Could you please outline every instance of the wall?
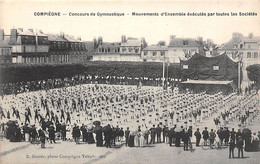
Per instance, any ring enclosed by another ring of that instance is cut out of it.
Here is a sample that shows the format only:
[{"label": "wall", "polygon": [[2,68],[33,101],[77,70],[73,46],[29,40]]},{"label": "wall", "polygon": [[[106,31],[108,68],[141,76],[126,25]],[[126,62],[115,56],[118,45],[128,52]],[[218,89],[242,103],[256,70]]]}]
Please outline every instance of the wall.
[{"label": "wall", "polygon": [[[164,55],[166,59],[168,56],[168,52],[166,51],[162,51],[156,50],[158,51],[147,50],[149,51],[142,51],[141,55],[141,59],[144,61],[149,62],[163,62],[164,58]],[[166,53],[165,54],[165,55],[161,53],[162,52]]]},{"label": "wall", "polygon": [[191,55],[194,55],[196,52],[199,53],[199,48],[197,47],[169,47],[168,50],[168,56],[171,63],[180,63],[179,57],[180,58],[182,59],[186,57],[185,56],[184,50],[187,51],[191,51]]}]

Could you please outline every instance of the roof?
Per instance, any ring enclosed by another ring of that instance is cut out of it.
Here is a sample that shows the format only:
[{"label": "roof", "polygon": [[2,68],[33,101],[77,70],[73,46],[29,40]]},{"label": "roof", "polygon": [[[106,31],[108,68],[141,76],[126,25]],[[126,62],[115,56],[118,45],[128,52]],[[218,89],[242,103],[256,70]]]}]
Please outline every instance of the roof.
[{"label": "roof", "polygon": [[233,82],[234,81],[217,81],[203,80],[187,80],[189,81],[180,82],[183,84],[198,84],[213,85],[227,85]]},{"label": "roof", "polygon": [[66,35],[62,36],[58,34],[47,34],[49,42],[50,41],[58,41],[62,42],[60,41],[67,42],[82,42],[82,41],[73,37],[74,36]]},{"label": "roof", "polygon": [[[17,30],[17,34],[20,35],[32,36],[36,36],[36,34],[35,30],[32,31],[24,29],[22,30],[18,28]],[[43,33],[43,32],[39,30],[37,30],[37,36],[48,36],[44,34]]]},{"label": "roof", "polygon": [[94,51],[94,42],[92,41],[84,41],[85,46],[86,48],[89,52]]},{"label": "roof", "polygon": [[220,49],[226,50],[230,50],[237,49],[239,48],[235,48],[234,45],[239,43],[242,39],[241,37],[233,37],[232,39],[223,45]]},{"label": "roof", "polygon": [[[169,44],[168,47],[197,47],[202,46],[196,42],[196,40],[188,38],[173,38],[175,39],[171,39]],[[185,43],[186,41],[186,45]]]},{"label": "roof", "polygon": [[57,34],[47,34],[48,36],[48,40],[51,41],[65,41],[63,42],[68,41],[66,39],[61,36]]},{"label": "roof", "polygon": [[130,41],[128,38],[127,42],[121,44],[122,47],[140,47],[141,45],[141,40],[131,39]]},{"label": "roof", "polygon": [[239,45],[237,48],[233,46],[242,42],[260,42],[260,38],[259,36],[250,38],[249,37],[245,37],[241,36],[242,37],[234,37],[222,46],[220,49],[225,50],[235,50],[239,49]]},{"label": "roof", "polygon": [[99,44],[98,48],[103,48],[101,47],[108,48],[108,47],[111,48],[116,48],[120,46],[120,44],[116,42],[111,42],[113,43],[109,42],[104,42],[101,44]]},{"label": "roof", "polygon": [[168,47],[166,46],[149,46],[145,48],[144,47],[143,51],[168,51]]},{"label": "roof", "polygon": [[12,48],[11,44],[10,46],[6,41],[0,41],[0,47],[3,48]]},{"label": "roof", "polygon": [[83,42],[81,40],[74,37],[70,35],[66,35],[64,36],[67,41],[72,42]]}]

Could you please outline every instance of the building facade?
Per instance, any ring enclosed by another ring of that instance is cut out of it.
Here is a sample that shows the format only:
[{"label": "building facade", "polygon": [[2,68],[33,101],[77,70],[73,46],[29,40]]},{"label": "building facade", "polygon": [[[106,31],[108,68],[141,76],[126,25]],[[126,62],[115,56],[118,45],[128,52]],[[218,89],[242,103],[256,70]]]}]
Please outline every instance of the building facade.
[{"label": "building facade", "polygon": [[136,38],[127,38],[126,40],[125,36],[122,36],[122,41],[120,48],[120,55],[121,61],[126,61],[139,62],[144,61],[141,58],[141,53],[143,48],[145,48],[145,42],[144,38],[141,38],[141,40]]},{"label": "building facade", "polygon": [[66,35],[63,33],[59,34],[61,35],[55,34],[47,34],[49,42],[50,47],[49,51],[50,57],[50,62],[53,63],[60,63],[79,62],[84,60],[84,59],[87,55],[87,50],[85,46],[85,43],[81,41],[82,40],[78,38],[74,38],[73,36]]},{"label": "building facade", "polygon": [[168,53],[169,59],[171,63],[180,63],[180,59],[184,60],[187,59],[188,59],[196,53],[198,53],[204,55],[203,46],[202,44],[198,44],[200,43],[194,39],[186,38],[176,38],[175,36],[171,36],[170,39],[170,41],[168,47]]},{"label": "building facade", "polygon": [[49,50],[49,46],[48,37],[39,30],[40,31],[35,31],[32,29],[24,30],[23,28],[19,28],[17,29],[11,29],[9,35],[4,35],[4,40],[9,43],[12,47],[12,62],[15,63],[46,63],[50,60],[48,60],[49,54],[48,55]]},{"label": "building facade", "polygon": [[242,78],[241,88],[243,90],[253,82],[248,79],[246,68],[247,66],[255,64],[260,64],[260,37],[254,37],[252,33],[250,34],[246,37],[239,33],[233,33],[231,39],[220,48],[220,53],[226,53],[232,60],[237,62],[237,61],[241,60],[242,74],[241,78]]},{"label": "building facade", "polygon": [[96,49],[95,54],[93,57],[93,61],[121,61],[120,52],[120,43],[114,43],[104,42],[100,42]]},{"label": "building facade", "polygon": [[9,45],[9,44],[2,40],[4,38],[2,37],[1,36],[0,45],[0,64],[7,63],[12,63],[11,50],[12,52],[12,46]]},{"label": "building facade", "polygon": [[144,62],[158,62],[169,61],[168,52],[168,47],[166,46],[161,46],[157,45],[155,46],[149,46],[143,49],[141,53],[141,58],[143,61]]},{"label": "building facade", "polygon": [[142,50],[145,46],[145,42],[144,38],[140,39],[134,38],[127,38],[123,35],[120,43],[115,42],[113,43],[103,42],[102,38],[99,38],[96,44],[95,52],[93,56],[93,61],[122,61],[139,62],[143,61],[141,57],[141,54]]}]

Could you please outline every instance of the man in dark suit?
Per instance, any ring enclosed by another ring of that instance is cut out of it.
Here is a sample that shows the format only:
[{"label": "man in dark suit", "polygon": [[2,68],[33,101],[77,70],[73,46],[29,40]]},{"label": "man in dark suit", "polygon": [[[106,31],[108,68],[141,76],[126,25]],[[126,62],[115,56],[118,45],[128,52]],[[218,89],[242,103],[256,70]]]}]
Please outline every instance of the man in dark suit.
[{"label": "man in dark suit", "polygon": [[125,129],[125,134],[126,146],[128,146],[129,135],[130,133],[129,127],[128,126],[126,131]]},{"label": "man in dark suit", "polygon": [[53,125],[51,125],[48,129],[50,142],[52,143],[53,141],[55,144],[55,129]]},{"label": "man in dark suit", "polygon": [[158,123],[157,129],[156,127],[157,137],[157,143],[161,143],[161,135],[162,129]]},{"label": "man in dark suit", "polygon": [[196,138],[196,146],[199,146],[200,141],[201,137],[201,133],[199,132],[199,128],[197,128],[197,130],[194,134],[194,135]]},{"label": "man in dark suit", "polygon": [[174,132],[175,127],[174,127],[168,130],[169,143],[169,146],[172,146],[173,140],[175,137],[175,130]]},{"label": "man in dark suit", "polygon": [[239,136],[238,139],[237,143],[238,153],[238,158],[240,158],[240,152],[241,154],[242,159],[243,157],[243,144],[244,146],[243,140],[241,136]]},{"label": "man in dark suit", "polygon": [[235,143],[236,135],[236,131],[235,133],[234,129],[233,127],[231,132],[230,130],[230,137]]},{"label": "man in dark suit", "polygon": [[110,124],[108,124],[104,133],[105,137],[105,142],[106,148],[110,147],[111,148],[112,133],[112,127],[111,129]]},{"label": "man in dark suit", "polygon": [[204,141],[204,145],[207,146],[207,141],[209,137],[209,134],[207,130],[207,127],[205,127],[205,131],[204,129],[202,133]]},{"label": "man in dark suit", "polygon": [[155,125],[152,125],[154,126],[150,129],[151,135],[151,142],[149,142],[154,144],[155,142],[155,138],[156,132]]}]

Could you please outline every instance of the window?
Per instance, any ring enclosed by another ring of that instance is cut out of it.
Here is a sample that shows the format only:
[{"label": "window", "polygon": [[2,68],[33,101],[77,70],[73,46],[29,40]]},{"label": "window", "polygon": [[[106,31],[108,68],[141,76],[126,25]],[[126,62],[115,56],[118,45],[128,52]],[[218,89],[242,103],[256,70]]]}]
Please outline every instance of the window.
[{"label": "window", "polygon": [[157,52],[155,51],[153,51],[153,56],[156,56]]},{"label": "window", "polygon": [[149,53],[147,51],[144,51],[144,56],[145,56]]},{"label": "window", "polygon": [[243,44],[240,44],[240,49],[243,49]]},{"label": "window", "polygon": [[131,52],[133,51],[133,48],[129,48],[128,51]]},{"label": "window", "polygon": [[251,58],[251,52],[247,52],[247,58]]},{"label": "window", "polygon": [[110,52],[110,48],[109,49],[108,47],[107,52]]},{"label": "window", "polygon": [[183,45],[188,45],[188,40],[183,40]]},{"label": "window", "polygon": [[183,65],[183,69],[188,69],[188,65]]},{"label": "window", "polygon": [[250,47],[252,46],[248,45],[248,49],[252,48]]},{"label": "window", "polygon": [[258,58],[258,52],[254,52],[254,58]]},{"label": "window", "polygon": [[219,70],[219,66],[213,66],[213,70]]},{"label": "window", "polygon": [[139,51],[139,49],[137,47],[135,50],[135,53],[138,53]]},{"label": "window", "polygon": [[143,62],[147,62],[147,59],[143,59]]},{"label": "window", "polygon": [[163,56],[165,55],[165,52],[163,51],[160,52],[162,57]]}]

